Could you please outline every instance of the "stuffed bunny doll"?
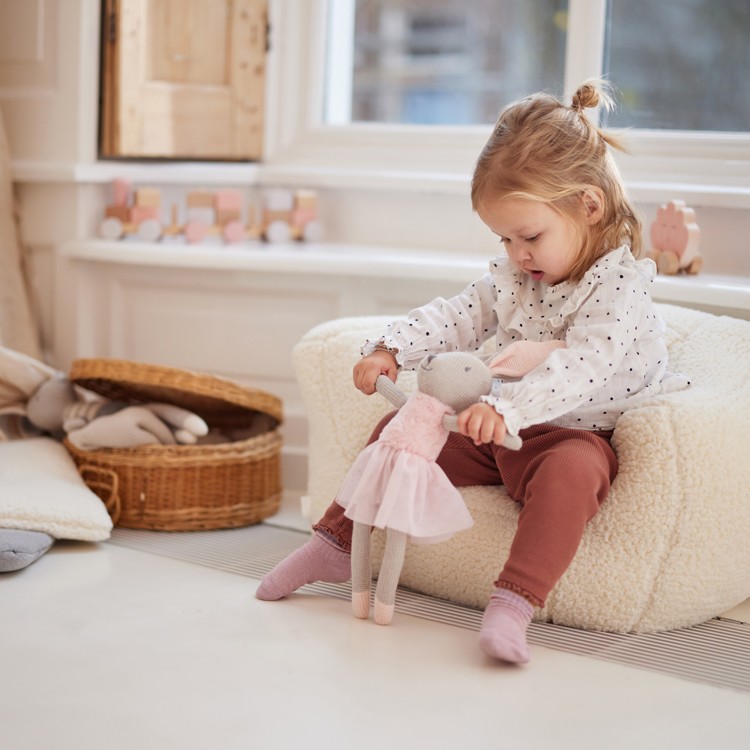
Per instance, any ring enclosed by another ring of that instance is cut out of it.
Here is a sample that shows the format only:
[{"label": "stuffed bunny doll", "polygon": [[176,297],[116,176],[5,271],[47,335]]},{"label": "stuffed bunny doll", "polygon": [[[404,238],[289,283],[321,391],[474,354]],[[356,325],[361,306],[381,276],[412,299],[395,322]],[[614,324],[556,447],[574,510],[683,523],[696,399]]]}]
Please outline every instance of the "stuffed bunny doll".
[{"label": "stuffed bunny doll", "polygon": [[[356,616],[365,619],[369,616],[371,579],[370,534],[373,526],[386,530],[386,546],[375,595],[375,622],[388,625],[393,616],[396,589],[404,560],[407,540],[417,543],[437,542],[471,526],[473,522],[460,494],[435,461],[451,431],[456,429],[456,414],[492,392],[493,376],[520,377],[541,363],[551,351],[565,345],[558,341],[543,342],[516,342],[500,355],[494,355],[486,362],[476,354],[456,352],[428,356],[420,362],[417,371],[417,391],[408,397],[384,375],[377,380],[377,391],[401,410],[382,431],[378,440],[362,451],[344,480],[338,500],[354,523],[352,546],[352,606]],[[506,435],[503,446],[519,450],[522,441],[516,436]]]},{"label": "stuffed bunny doll", "polygon": [[153,403],[134,405],[104,399],[84,400],[67,377],[59,374],[43,382],[30,397],[26,406],[26,417],[34,427],[59,438],[65,436],[80,450],[90,450],[106,447],[113,448],[155,444],[187,444],[194,443],[208,432],[208,426],[200,417],[180,407],[163,403]]}]

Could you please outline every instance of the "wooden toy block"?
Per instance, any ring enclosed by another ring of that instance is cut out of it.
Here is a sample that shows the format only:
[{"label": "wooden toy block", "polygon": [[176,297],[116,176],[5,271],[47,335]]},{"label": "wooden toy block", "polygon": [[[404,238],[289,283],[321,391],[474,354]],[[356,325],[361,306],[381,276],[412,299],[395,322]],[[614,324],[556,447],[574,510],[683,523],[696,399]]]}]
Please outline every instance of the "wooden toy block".
[{"label": "wooden toy block", "polygon": [[113,194],[113,204],[117,206],[127,206],[129,201],[129,197],[131,186],[129,181],[121,178],[117,178],[112,182]]},{"label": "wooden toy block", "polygon": [[148,219],[159,219],[159,207],[135,205],[131,209],[131,222],[137,225]]},{"label": "wooden toy block", "polygon": [[316,191],[308,190],[297,190],[295,194],[295,202],[298,209],[308,209],[313,211],[317,211],[318,196]]},{"label": "wooden toy block", "polygon": [[131,221],[131,215],[130,217],[131,210],[127,205],[117,204],[112,204],[105,207],[105,218],[116,218],[125,223]]},{"label": "wooden toy block", "polygon": [[236,209],[216,209],[216,223],[221,226],[223,226],[230,222],[239,221],[241,216],[240,210]]},{"label": "wooden toy block", "polygon": [[136,190],[134,200],[136,206],[143,207],[159,208],[161,204],[161,191],[154,188],[143,187]]},{"label": "wooden toy block", "polygon": [[211,192],[203,190],[189,192],[186,197],[186,204],[188,208],[214,208],[214,194]]},{"label": "wooden toy block", "polygon": [[292,211],[291,223],[296,226],[301,226],[315,219],[317,215],[315,208],[306,208],[301,206]]},{"label": "wooden toy block", "polygon": [[215,193],[214,202],[215,207],[218,212],[225,211],[241,211],[242,205],[242,196],[240,192],[233,190],[221,190]]},{"label": "wooden toy block", "polygon": [[275,221],[281,221],[288,222],[291,217],[290,210],[275,210],[265,209],[263,214],[264,218],[264,222],[267,226]]}]

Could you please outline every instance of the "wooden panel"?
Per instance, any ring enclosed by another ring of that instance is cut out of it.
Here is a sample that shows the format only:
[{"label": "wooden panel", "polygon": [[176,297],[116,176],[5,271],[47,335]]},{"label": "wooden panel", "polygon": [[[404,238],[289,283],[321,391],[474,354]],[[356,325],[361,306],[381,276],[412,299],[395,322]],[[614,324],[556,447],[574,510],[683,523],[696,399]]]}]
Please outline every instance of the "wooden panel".
[{"label": "wooden panel", "polygon": [[148,7],[147,38],[148,61],[147,76],[149,80],[173,83],[225,86],[229,83],[228,69],[230,18],[230,2],[185,2],[181,0],[152,0]]},{"label": "wooden panel", "polygon": [[237,0],[234,5],[230,69],[232,95],[233,147],[234,153],[253,153],[258,159],[262,155],[263,139],[264,88],[267,38],[267,12],[265,0]]},{"label": "wooden panel", "polygon": [[57,47],[56,35],[57,13],[57,4],[46,0],[0,0],[0,87],[7,89],[50,89],[56,84],[55,72]]},{"label": "wooden panel", "polygon": [[116,19],[116,32],[110,33],[111,23],[104,22],[108,40],[104,54],[102,132],[103,155],[215,159],[259,159],[262,153],[263,111],[266,45],[266,0],[107,0],[109,13]]}]

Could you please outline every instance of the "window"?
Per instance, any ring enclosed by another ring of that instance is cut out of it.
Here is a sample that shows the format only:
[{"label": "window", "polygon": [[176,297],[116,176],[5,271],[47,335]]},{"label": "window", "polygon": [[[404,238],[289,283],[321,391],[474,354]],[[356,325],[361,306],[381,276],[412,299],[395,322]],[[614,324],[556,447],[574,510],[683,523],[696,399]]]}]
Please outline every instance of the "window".
[{"label": "window", "polygon": [[606,52],[604,71],[622,93],[619,109],[608,118],[607,125],[674,130],[745,132],[750,130],[750,5],[747,0],[679,0],[655,2],[651,0],[609,0],[608,7]]},{"label": "window", "polygon": [[564,69],[567,0],[472,0],[469,13],[463,0],[360,0],[330,3],[329,12],[336,29],[330,36],[329,73],[326,114],[328,123],[367,122],[458,125],[492,123],[499,110],[499,105],[536,90],[561,85]]},{"label": "window", "polygon": [[653,203],[672,199],[677,192],[694,204],[750,208],[750,44],[750,4],[745,0],[493,0],[278,0],[272,3],[271,109],[276,126],[269,131],[266,164],[271,179],[305,181],[310,184],[428,190],[465,195],[468,176],[497,112],[507,101],[541,88],[566,96],[584,79],[607,75],[620,90],[618,109],[604,124],[615,129],[626,128],[631,155],[617,160],[635,200]]},{"label": "window", "polygon": [[[566,0],[339,0],[328,5],[332,28],[329,45],[326,121],[333,124],[356,122],[459,125],[492,123],[503,104],[542,88],[559,94],[563,87],[569,14]],[[610,0],[606,4],[604,45],[594,52],[601,60],[601,71],[621,92],[619,107],[606,123],[611,126],[677,130],[742,132],[750,130],[750,4],[745,0],[676,0]]]}]

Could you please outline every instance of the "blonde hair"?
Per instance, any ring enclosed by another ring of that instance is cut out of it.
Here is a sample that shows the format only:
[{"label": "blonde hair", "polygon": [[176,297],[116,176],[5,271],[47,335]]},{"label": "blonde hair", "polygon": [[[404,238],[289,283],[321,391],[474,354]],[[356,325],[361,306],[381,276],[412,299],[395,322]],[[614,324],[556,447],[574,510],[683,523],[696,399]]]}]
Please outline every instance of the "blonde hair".
[{"label": "blonde hair", "polygon": [[[621,142],[591,123],[583,110],[601,105],[608,109],[613,107],[608,85],[604,81],[592,80],[584,83],[576,90],[569,107],[547,93],[538,93],[510,104],[501,112],[492,134],[478,158],[472,181],[471,197],[474,210],[506,197],[533,199],[545,203],[576,225],[583,238],[582,250],[570,271],[569,278],[578,281],[596,259],[622,244],[628,244],[636,257],[641,253],[641,225],[625,193],[623,183],[608,147],[624,151]],[[602,204],[603,215],[593,226],[583,226],[582,200],[587,193],[595,195]]]}]

